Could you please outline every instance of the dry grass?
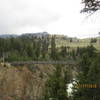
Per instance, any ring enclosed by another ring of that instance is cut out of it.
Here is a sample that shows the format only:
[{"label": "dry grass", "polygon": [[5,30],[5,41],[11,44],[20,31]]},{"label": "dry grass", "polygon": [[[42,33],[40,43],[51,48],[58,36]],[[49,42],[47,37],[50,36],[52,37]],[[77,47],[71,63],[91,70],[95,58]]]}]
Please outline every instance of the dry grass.
[{"label": "dry grass", "polygon": [[56,41],[57,47],[65,46],[69,46],[73,48],[81,47],[85,47],[91,45],[92,44],[96,49],[100,50],[100,38],[97,38],[97,42],[95,43],[90,43],[91,38],[90,40],[90,38],[85,38],[87,39],[79,39],[78,41],[74,42],[70,42],[66,40],[59,40],[61,41],[58,40]]}]

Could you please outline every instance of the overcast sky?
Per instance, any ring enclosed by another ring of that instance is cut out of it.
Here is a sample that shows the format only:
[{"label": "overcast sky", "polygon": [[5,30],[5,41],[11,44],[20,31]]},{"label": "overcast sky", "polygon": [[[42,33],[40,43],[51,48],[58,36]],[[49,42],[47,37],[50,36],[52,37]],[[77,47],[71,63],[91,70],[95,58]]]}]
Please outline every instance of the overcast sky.
[{"label": "overcast sky", "polygon": [[78,37],[82,38],[87,37],[97,36],[99,31],[100,31],[100,16],[99,12],[97,12],[88,18],[86,18],[86,14],[80,14],[80,11],[82,7],[81,0],[0,0],[0,34],[15,34],[28,33],[41,32],[46,31],[52,34],[62,34],[74,37]]}]

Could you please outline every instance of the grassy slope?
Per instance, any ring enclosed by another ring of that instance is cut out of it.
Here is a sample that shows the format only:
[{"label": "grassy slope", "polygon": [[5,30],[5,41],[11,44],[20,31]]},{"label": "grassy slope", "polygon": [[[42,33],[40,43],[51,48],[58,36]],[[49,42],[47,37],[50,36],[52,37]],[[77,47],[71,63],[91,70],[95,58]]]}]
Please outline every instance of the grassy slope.
[{"label": "grassy slope", "polygon": [[[57,40],[56,45],[57,43],[57,47],[64,46],[69,46],[73,48],[80,47],[84,47],[90,45],[91,43],[90,42],[91,38],[88,38],[84,39],[79,39],[78,42],[69,42],[66,40],[60,40],[62,41]],[[96,43],[92,43],[92,45],[98,49],[99,51],[100,49],[100,36],[98,39],[97,37],[97,42]]]}]

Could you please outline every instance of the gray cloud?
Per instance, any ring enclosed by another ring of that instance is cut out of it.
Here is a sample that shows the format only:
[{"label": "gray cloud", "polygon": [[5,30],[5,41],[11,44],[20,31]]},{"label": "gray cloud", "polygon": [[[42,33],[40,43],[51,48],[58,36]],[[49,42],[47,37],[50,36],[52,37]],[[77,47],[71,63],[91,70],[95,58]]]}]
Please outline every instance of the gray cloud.
[{"label": "gray cloud", "polygon": [[38,28],[42,26],[44,26],[50,23],[60,19],[61,17],[59,13],[49,9],[48,7],[46,10],[47,5],[45,3],[46,0],[43,1],[45,2],[41,2],[41,0],[4,0],[0,1],[0,34],[6,33],[10,33],[19,32],[19,29],[22,28],[29,26],[34,27],[32,28],[37,27],[38,27]]}]

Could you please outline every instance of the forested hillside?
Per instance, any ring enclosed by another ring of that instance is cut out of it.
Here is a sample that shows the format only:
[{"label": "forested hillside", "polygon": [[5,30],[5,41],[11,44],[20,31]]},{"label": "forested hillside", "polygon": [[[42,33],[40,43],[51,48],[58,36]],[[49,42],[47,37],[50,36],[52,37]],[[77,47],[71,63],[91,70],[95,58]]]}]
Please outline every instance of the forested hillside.
[{"label": "forested hillside", "polygon": [[[79,49],[80,48],[85,47],[91,45],[92,45],[98,49],[99,51],[100,49],[100,38],[84,39],[71,38],[61,35],[50,35],[45,32],[46,33],[37,33],[37,35],[35,34],[24,34],[16,37],[8,36],[8,34],[6,38],[1,37],[0,40],[0,60],[2,61],[4,57],[5,61],[11,62],[12,61],[23,61],[40,60],[64,60],[68,59],[75,58],[79,55],[77,53]],[[74,56],[75,54],[76,56],[76,57]],[[72,56],[74,57],[71,57]]]},{"label": "forested hillside", "polygon": [[[44,36],[39,35],[35,36],[31,34],[27,35],[27,34],[14,38],[13,37],[5,38],[0,38],[0,54],[1,62],[4,57],[5,61],[11,62],[12,61],[23,61],[40,60],[60,60],[60,59],[64,60],[64,59],[66,60],[68,58],[72,58],[69,56],[73,55],[74,57],[75,53],[75,52],[73,48],[69,46],[65,46],[60,44],[56,44],[59,43],[56,41],[63,41],[64,39],[64,35],[63,38],[59,36],[58,38],[56,35],[51,36],[49,35],[42,35]],[[66,41],[70,41],[68,40],[70,39],[66,40]],[[60,45],[60,47],[58,46]],[[40,36],[42,37],[39,37]]]},{"label": "forested hillside", "polygon": [[[38,36],[26,35],[27,34],[16,37],[2,38],[0,38],[0,83],[0,89],[1,93],[0,98],[2,100],[8,99],[9,97],[9,100],[51,100],[49,99],[58,100],[99,100],[100,98],[100,94],[99,96],[100,90],[100,51],[98,46],[100,38],[85,39],[81,40],[76,38],[69,38],[64,36],[54,35],[47,35],[43,36],[39,35]],[[75,61],[76,65],[53,65],[41,65],[43,64],[33,65],[13,66],[9,65],[9,62],[13,62],[14,61],[68,61],[72,62]],[[70,96],[68,90],[69,84],[73,85]],[[88,43],[88,45],[84,45],[80,46],[79,43],[81,44],[83,42]]]}]

